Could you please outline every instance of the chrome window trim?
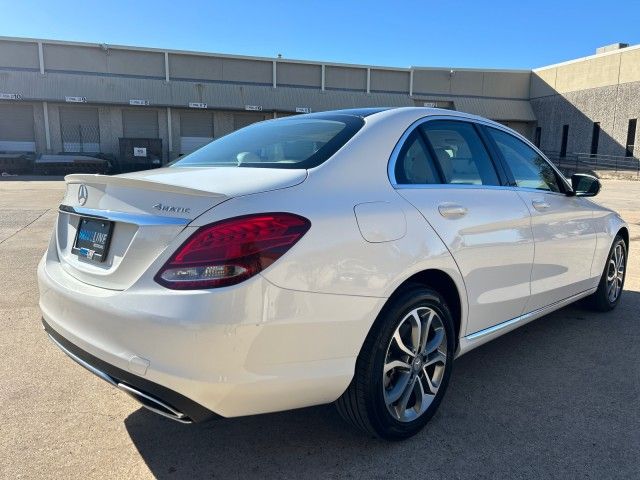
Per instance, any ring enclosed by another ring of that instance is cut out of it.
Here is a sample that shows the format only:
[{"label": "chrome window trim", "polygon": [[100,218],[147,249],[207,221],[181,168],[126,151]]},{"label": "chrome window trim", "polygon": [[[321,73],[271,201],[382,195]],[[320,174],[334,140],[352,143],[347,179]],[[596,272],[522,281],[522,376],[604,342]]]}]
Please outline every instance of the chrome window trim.
[{"label": "chrome window trim", "polygon": [[[395,175],[395,166],[400,152],[407,139],[415,129],[424,123],[437,120],[445,120],[462,121],[474,124],[477,124],[500,130],[522,141],[542,157],[551,167],[561,179],[564,179],[565,186],[569,191],[573,191],[567,179],[546,156],[532,143],[522,135],[499,123],[486,119],[460,115],[426,115],[413,122],[404,132],[394,147],[388,162],[387,172],[390,183],[394,189],[417,188],[486,188],[509,189],[519,191],[532,191],[546,194],[548,193],[566,196],[566,193],[549,191],[511,185],[476,185],[454,184],[398,184]],[[491,158],[491,152],[488,153]]]},{"label": "chrome window trim", "polygon": [[471,184],[457,184],[402,184],[394,185],[394,188],[399,190],[408,189],[444,189],[448,190],[455,189],[468,189],[472,190],[477,189],[490,190],[513,190],[513,187],[508,185],[493,185]]},{"label": "chrome window trim", "polygon": [[556,192],[549,190],[539,189],[528,187],[524,187],[512,186],[514,187],[510,187],[515,191],[527,192],[543,194],[543,195],[547,195],[547,194],[565,197],[569,196],[565,193],[561,192]]},{"label": "chrome window trim", "polygon": [[[402,135],[396,144],[389,159],[387,171],[390,182],[394,189],[404,188],[408,185],[434,186],[440,188],[448,186],[459,187],[466,187],[468,186],[480,188],[496,187],[503,188],[509,188],[509,185],[478,185],[456,184],[447,184],[443,183],[433,184],[398,184],[395,175],[395,167],[399,153],[408,137],[417,128],[424,123],[437,120],[458,121],[474,124],[479,124],[496,127],[500,125],[489,120],[459,115],[452,115],[440,114],[438,115],[426,115],[413,122]],[[490,152],[488,151],[489,158],[493,160]]]},{"label": "chrome window trim", "polygon": [[61,204],[59,207],[59,213],[65,213],[70,215],[88,217],[117,222],[134,224],[141,226],[180,225],[185,226],[191,222],[189,218],[169,217],[146,214],[120,212],[107,210],[103,210],[81,207],[77,207]]},{"label": "chrome window trim", "polygon": [[[485,126],[492,128],[495,128],[504,132],[521,141],[531,148],[554,170],[561,180],[564,180],[565,187],[568,192],[573,192],[571,184],[562,173],[546,156],[541,150],[525,137],[509,128],[499,124],[503,128],[498,128],[498,126],[493,124]],[[554,192],[550,190],[549,191],[527,187],[519,187],[514,185],[515,190],[528,191],[533,191],[537,192],[559,194],[563,196],[567,196],[567,194],[563,192]],[[505,162],[509,167],[509,165],[505,158]]]}]

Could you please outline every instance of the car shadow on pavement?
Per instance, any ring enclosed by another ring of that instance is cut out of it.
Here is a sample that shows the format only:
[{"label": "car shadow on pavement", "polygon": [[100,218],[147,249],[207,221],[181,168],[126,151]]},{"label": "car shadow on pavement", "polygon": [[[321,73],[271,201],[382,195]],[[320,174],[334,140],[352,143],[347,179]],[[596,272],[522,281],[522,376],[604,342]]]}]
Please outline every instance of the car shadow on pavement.
[{"label": "car shadow on pavement", "polygon": [[577,476],[631,478],[640,470],[640,432],[640,409],[631,407],[640,401],[640,323],[637,312],[640,308],[640,293],[627,290],[617,311],[598,315],[577,304],[542,318],[477,349],[456,360],[451,384],[439,411],[423,431],[405,442],[386,442],[358,433],[345,424],[331,405],[236,419],[222,419],[199,425],[180,425],[140,408],[125,420],[127,431],[155,478],[410,478],[419,476],[493,478],[497,477],[572,478]]}]

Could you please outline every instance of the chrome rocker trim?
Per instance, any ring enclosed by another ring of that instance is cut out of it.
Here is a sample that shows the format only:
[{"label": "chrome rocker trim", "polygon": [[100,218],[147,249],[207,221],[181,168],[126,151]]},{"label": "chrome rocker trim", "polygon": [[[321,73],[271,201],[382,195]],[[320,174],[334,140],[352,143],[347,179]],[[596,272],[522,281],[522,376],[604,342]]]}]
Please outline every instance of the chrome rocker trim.
[{"label": "chrome rocker trim", "polygon": [[498,332],[506,328],[519,326],[565,306],[593,293],[597,290],[597,286],[585,291],[584,291],[562,300],[512,319],[473,333],[462,337],[470,342],[487,336],[493,333]]}]

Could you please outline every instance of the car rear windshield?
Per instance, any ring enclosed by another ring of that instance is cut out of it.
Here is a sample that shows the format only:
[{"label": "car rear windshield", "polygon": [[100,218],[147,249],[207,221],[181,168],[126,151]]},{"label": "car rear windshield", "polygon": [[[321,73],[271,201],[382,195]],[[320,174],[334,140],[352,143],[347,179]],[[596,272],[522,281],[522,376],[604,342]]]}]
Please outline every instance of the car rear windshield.
[{"label": "car rear windshield", "polygon": [[207,166],[305,169],[320,165],[329,158],[349,140],[362,126],[365,122],[359,117],[348,115],[327,115],[314,117],[296,117],[260,122],[241,129],[216,140],[172,163],[172,167],[203,167]]}]

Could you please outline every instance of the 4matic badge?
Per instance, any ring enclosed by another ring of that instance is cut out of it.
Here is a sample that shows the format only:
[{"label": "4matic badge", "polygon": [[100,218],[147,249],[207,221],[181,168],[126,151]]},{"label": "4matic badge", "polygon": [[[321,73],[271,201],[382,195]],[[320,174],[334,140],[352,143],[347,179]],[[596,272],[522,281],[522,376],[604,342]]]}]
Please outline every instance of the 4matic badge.
[{"label": "4matic badge", "polygon": [[189,213],[191,208],[177,206],[165,205],[161,203],[159,203],[154,205],[153,204],[153,208],[163,212],[176,213]]}]

